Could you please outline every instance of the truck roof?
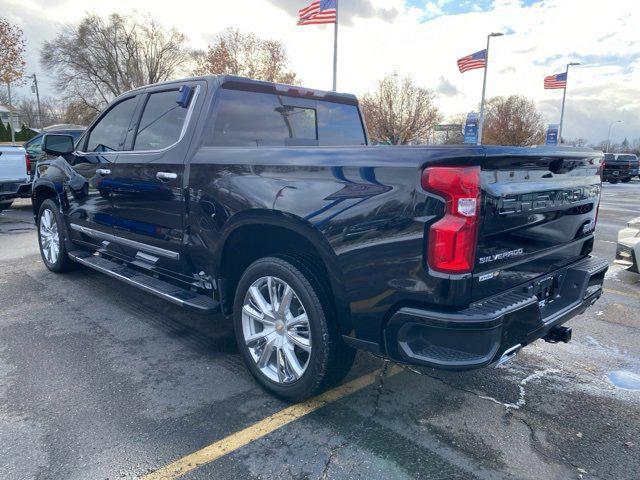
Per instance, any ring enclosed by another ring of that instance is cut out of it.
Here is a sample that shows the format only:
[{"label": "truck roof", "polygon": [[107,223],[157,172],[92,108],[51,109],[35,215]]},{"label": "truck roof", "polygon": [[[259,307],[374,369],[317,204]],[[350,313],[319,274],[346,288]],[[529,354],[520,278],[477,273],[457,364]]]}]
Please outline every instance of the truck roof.
[{"label": "truck roof", "polygon": [[135,91],[158,85],[170,85],[187,81],[191,81],[200,80],[205,81],[214,87],[222,86],[252,91],[258,91],[268,93],[277,93],[294,96],[313,98],[342,103],[354,104],[358,103],[357,97],[352,94],[313,89],[299,85],[291,85],[279,83],[256,80],[245,77],[230,75],[205,75],[203,76],[187,77],[144,86],[131,90]]}]

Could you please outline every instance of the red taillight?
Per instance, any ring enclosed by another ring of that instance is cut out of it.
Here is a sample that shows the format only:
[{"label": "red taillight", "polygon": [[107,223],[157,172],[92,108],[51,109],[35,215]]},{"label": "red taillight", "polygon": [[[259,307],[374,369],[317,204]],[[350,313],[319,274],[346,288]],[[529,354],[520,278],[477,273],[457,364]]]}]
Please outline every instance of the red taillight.
[{"label": "red taillight", "polygon": [[28,175],[31,171],[31,161],[29,155],[25,155],[25,160],[26,168]]},{"label": "red taillight", "polygon": [[435,270],[448,273],[467,273],[472,271],[474,266],[478,228],[480,197],[480,167],[430,167],[424,170],[422,176],[422,187],[426,190],[444,197],[446,204],[444,217],[433,224],[429,229],[427,260],[430,267]]}]

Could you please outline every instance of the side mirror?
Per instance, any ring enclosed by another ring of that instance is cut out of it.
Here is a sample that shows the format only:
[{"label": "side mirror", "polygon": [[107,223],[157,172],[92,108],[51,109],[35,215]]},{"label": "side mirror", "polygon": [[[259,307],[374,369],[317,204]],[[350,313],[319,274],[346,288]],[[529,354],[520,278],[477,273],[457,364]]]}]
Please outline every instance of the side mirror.
[{"label": "side mirror", "polygon": [[68,155],[74,151],[74,141],[72,135],[58,134],[45,134],[43,141],[43,151],[49,155],[60,156]]}]

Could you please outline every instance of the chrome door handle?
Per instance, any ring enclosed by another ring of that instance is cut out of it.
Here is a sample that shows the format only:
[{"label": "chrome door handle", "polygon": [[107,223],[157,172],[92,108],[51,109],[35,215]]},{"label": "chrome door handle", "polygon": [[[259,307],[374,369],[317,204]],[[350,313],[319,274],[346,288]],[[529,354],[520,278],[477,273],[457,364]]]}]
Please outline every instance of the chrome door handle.
[{"label": "chrome door handle", "polygon": [[110,169],[96,169],[96,173],[103,176],[112,174]]},{"label": "chrome door handle", "polygon": [[156,177],[157,179],[162,180],[173,180],[177,179],[177,175],[176,173],[168,172],[157,172]]}]

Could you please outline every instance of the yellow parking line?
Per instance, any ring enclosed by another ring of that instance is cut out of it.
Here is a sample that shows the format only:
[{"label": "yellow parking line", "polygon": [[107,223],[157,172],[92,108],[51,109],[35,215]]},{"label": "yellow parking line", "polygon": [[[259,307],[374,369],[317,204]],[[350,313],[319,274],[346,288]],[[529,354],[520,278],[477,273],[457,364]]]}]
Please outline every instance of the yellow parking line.
[{"label": "yellow parking line", "polygon": [[[286,425],[346,396],[356,392],[374,383],[380,374],[380,370],[362,376],[301,403],[290,406],[244,429],[232,434],[197,451],[178,459],[171,463],[141,478],[145,480],[167,480],[177,478],[201,466],[226,455]],[[403,370],[399,367],[394,365],[386,371],[386,376],[392,376]]]},{"label": "yellow parking line", "polygon": [[608,293],[610,293],[629,297],[634,298],[640,298],[640,294],[638,294],[630,292],[626,292],[607,288],[602,289]]}]

